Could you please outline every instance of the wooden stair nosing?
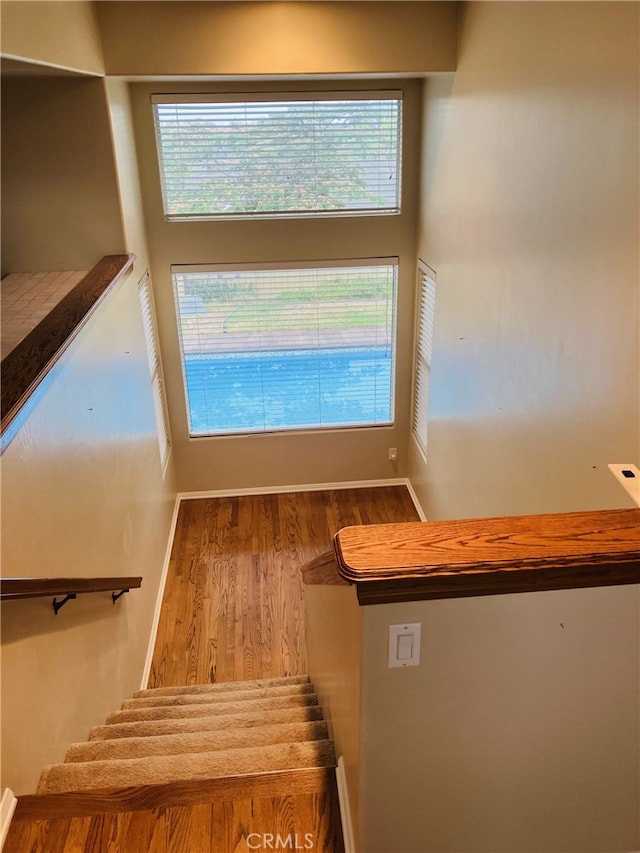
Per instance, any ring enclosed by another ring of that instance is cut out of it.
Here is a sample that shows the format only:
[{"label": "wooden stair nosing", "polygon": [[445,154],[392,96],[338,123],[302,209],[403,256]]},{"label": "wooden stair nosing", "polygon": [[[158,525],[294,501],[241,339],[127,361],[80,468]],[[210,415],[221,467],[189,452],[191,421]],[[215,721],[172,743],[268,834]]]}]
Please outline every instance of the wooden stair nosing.
[{"label": "wooden stair nosing", "polygon": [[66,791],[102,788],[118,774],[129,779],[122,786],[148,785],[188,779],[205,779],[229,775],[246,775],[274,770],[291,770],[303,767],[336,766],[336,759],[332,740],[284,744],[183,755],[160,756],[114,761],[98,761],[51,765],[43,769],[36,793],[61,793]]},{"label": "wooden stair nosing", "polygon": [[253,680],[218,682],[188,685],[180,685],[149,688],[134,692],[133,698],[143,698],[151,695],[166,696],[184,694],[192,692],[209,692],[213,693],[252,689],[294,685],[299,684],[310,684],[310,679],[308,675],[295,675]]},{"label": "wooden stair nosing", "polygon": [[324,789],[325,785],[334,783],[336,771],[330,767],[272,771],[266,773],[237,775],[201,780],[176,781],[164,784],[95,789],[90,791],[24,795],[18,798],[14,819],[51,819],[61,817],[77,817],[160,808],[170,806],[185,806],[214,801],[277,796],[285,796],[292,793],[313,793]]},{"label": "wooden stair nosing", "polygon": [[260,709],[255,711],[209,716],[200,716],[170,719],[148,720],[107,724],[95,727],[90,732],[89,741],[125,738],[144,736],[140,731],[151,731],[152,735],[169,734],[180,732],[205,731],[215,727],[221,730],[238,726],[249,727],[265,725],[265,721],[274,720],[278,722],[303,722],[318,721],[323,719],[322,709],[318,704],[268,710]]},{"label": "wooden stair nosing", "polygon": [[203,716],[213,716],[251,710],[282,708],[314,705],[318,703],[317,696],[313,694],[304,694],[299,696],[276,697],[271,699],[265,698],[238,702],[210,703],[201,703],[177,706],[166,706],[125,710],[113,712],[107,716],[106,723],[129,722],[139,720],[145,720],[170,719]]},{"label": "wooden stair nosing", "polygon": [[89,761],[137,758],[149,756],[209,752],[246,747],[268,746],[280,743],[303,742],[328,739],[327,723],[323,720],[310,722],[288,723],[252,727],[245,729],[232,729],[219,732],[209,730],[194,732],[104,740],[97,740],[72,744],[65,757],[65,763],[85,762]]}]

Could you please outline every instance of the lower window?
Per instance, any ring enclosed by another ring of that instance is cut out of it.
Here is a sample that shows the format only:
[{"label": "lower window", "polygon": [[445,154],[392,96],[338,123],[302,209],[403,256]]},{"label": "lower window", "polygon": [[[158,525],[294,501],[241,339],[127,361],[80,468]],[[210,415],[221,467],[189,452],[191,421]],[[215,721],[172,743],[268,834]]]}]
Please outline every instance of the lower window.
[{"label": "lower window", "polygon": [[394,323],[397,259],[387,258],[279,266],[252,265],[176,266],[172,268],[190,435],[194,437],[285,430],[390,425],[393,421]]}]

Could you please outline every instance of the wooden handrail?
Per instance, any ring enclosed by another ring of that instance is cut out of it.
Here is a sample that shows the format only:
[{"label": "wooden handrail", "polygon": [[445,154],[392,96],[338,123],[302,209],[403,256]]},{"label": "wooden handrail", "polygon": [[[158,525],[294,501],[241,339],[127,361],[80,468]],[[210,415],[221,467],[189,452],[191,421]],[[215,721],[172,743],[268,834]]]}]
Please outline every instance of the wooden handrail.
[{"label": "wooden handrail", "polygon": [[0,578],[0,600],[8,600],[61,595],[71,595],[107,591],[122,591],[140,587],[142,583],[142,576],[120,576],[122,577],[60,578]]},{"label": "wooden handrail", "polygon": [[32,400],[35,392],[44,390],[45,382],[58,361],[108,293],[130,268],[135,258],[133,254],[104,256],[93,268],[1,362],[1,451],[4,451],[24,421],[27,414],[27,404]]},{"label": "wooden handrail", "polygon": [[348,581],[356,584],[359,603],[366,604],[640,583],[640,509],[631,509],[444,521],[354,526],[341,529],[333,539],[339,573]]}]

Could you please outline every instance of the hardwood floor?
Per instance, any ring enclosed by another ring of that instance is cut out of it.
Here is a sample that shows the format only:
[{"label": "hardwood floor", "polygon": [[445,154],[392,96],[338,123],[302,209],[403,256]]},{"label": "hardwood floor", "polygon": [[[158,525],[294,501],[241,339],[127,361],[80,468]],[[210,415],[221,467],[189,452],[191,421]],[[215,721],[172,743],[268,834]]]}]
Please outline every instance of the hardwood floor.
[{"label": "hardwood floor", "polygon": [[[300,567],[330,549],[333,535],[344,526],[419,520],[405,487],[385,487],[210,499],[184,500],[180,509],[148,687],[171,686],[305,674],[307,667],[304,627],[304,596]],[[344,853],[334,770],[315,769],[141,788],[20,798],[4,849],[6,853],[55,853],[119,851],[123,853],[245,853],[252,850],[309,850],[313,853]]]},{"label": "hardwood floor", "polygon": [[[304,849],[319,853],[343,853],[335,779],[328,771],[307,771],[299,792],[286,793],[292,783],[276,774],[271,797],[259,790],[249,797],[251,787],[264,788],[265,783],[237,780],[237,790],[217,791],[206,783],[179,786],[174,798],[176,785],[166,786],[158,792],[146,791],[149,803],[140,802],[123,811],[121,799],[86,795],[70,795],[75,801],[75,816],[69,816],[64,796],[56,798],[35,797],[36,804],[16,812],[4,848],[5,853],[106,853],[221,853],[245,853],[252,850],[283,850]],[[47,800],[63,800],[59,806],[42,804]],[[31,815],[44,812],[48,817],[39,820]]]},{"label": "hardwood floor", "polygon": [[419,520],[406,488],[400,485],[380,488],[316,491],[223,498],[186,500],[181,503],[148,687],[158,687],[305,674],[307,670],[304,622],[304,598],[300,567],[330,549],[333,535],[341,528],[349,525]]}]

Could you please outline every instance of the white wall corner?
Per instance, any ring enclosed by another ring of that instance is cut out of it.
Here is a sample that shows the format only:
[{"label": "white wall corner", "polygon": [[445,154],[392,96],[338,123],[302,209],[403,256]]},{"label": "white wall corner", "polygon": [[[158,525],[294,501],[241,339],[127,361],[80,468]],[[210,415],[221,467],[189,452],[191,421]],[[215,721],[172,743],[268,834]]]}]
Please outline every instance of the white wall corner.
[{"label": "white wall corner", "polygon": [[163,566],[158,591],[152,624],[149,639],[149,643],[140,688],[142,690],[147,689],[152,663],[164,594],[177,522],[178,515],[181,499],[180,495],[176,495],[172,519],[170,526],[168,539]]},{"label": "white wall corner", "polygon": [[3,848],[17,803],[17,799],[10,788],[6,788],[3,793],[0,803],[0,852]]},{"label": "white wall corner", "polygon": [[340,755],[336,769],[336,777],[341,821],[345,853],[356,853],[351,812],[347,786],[344,759]]}]

